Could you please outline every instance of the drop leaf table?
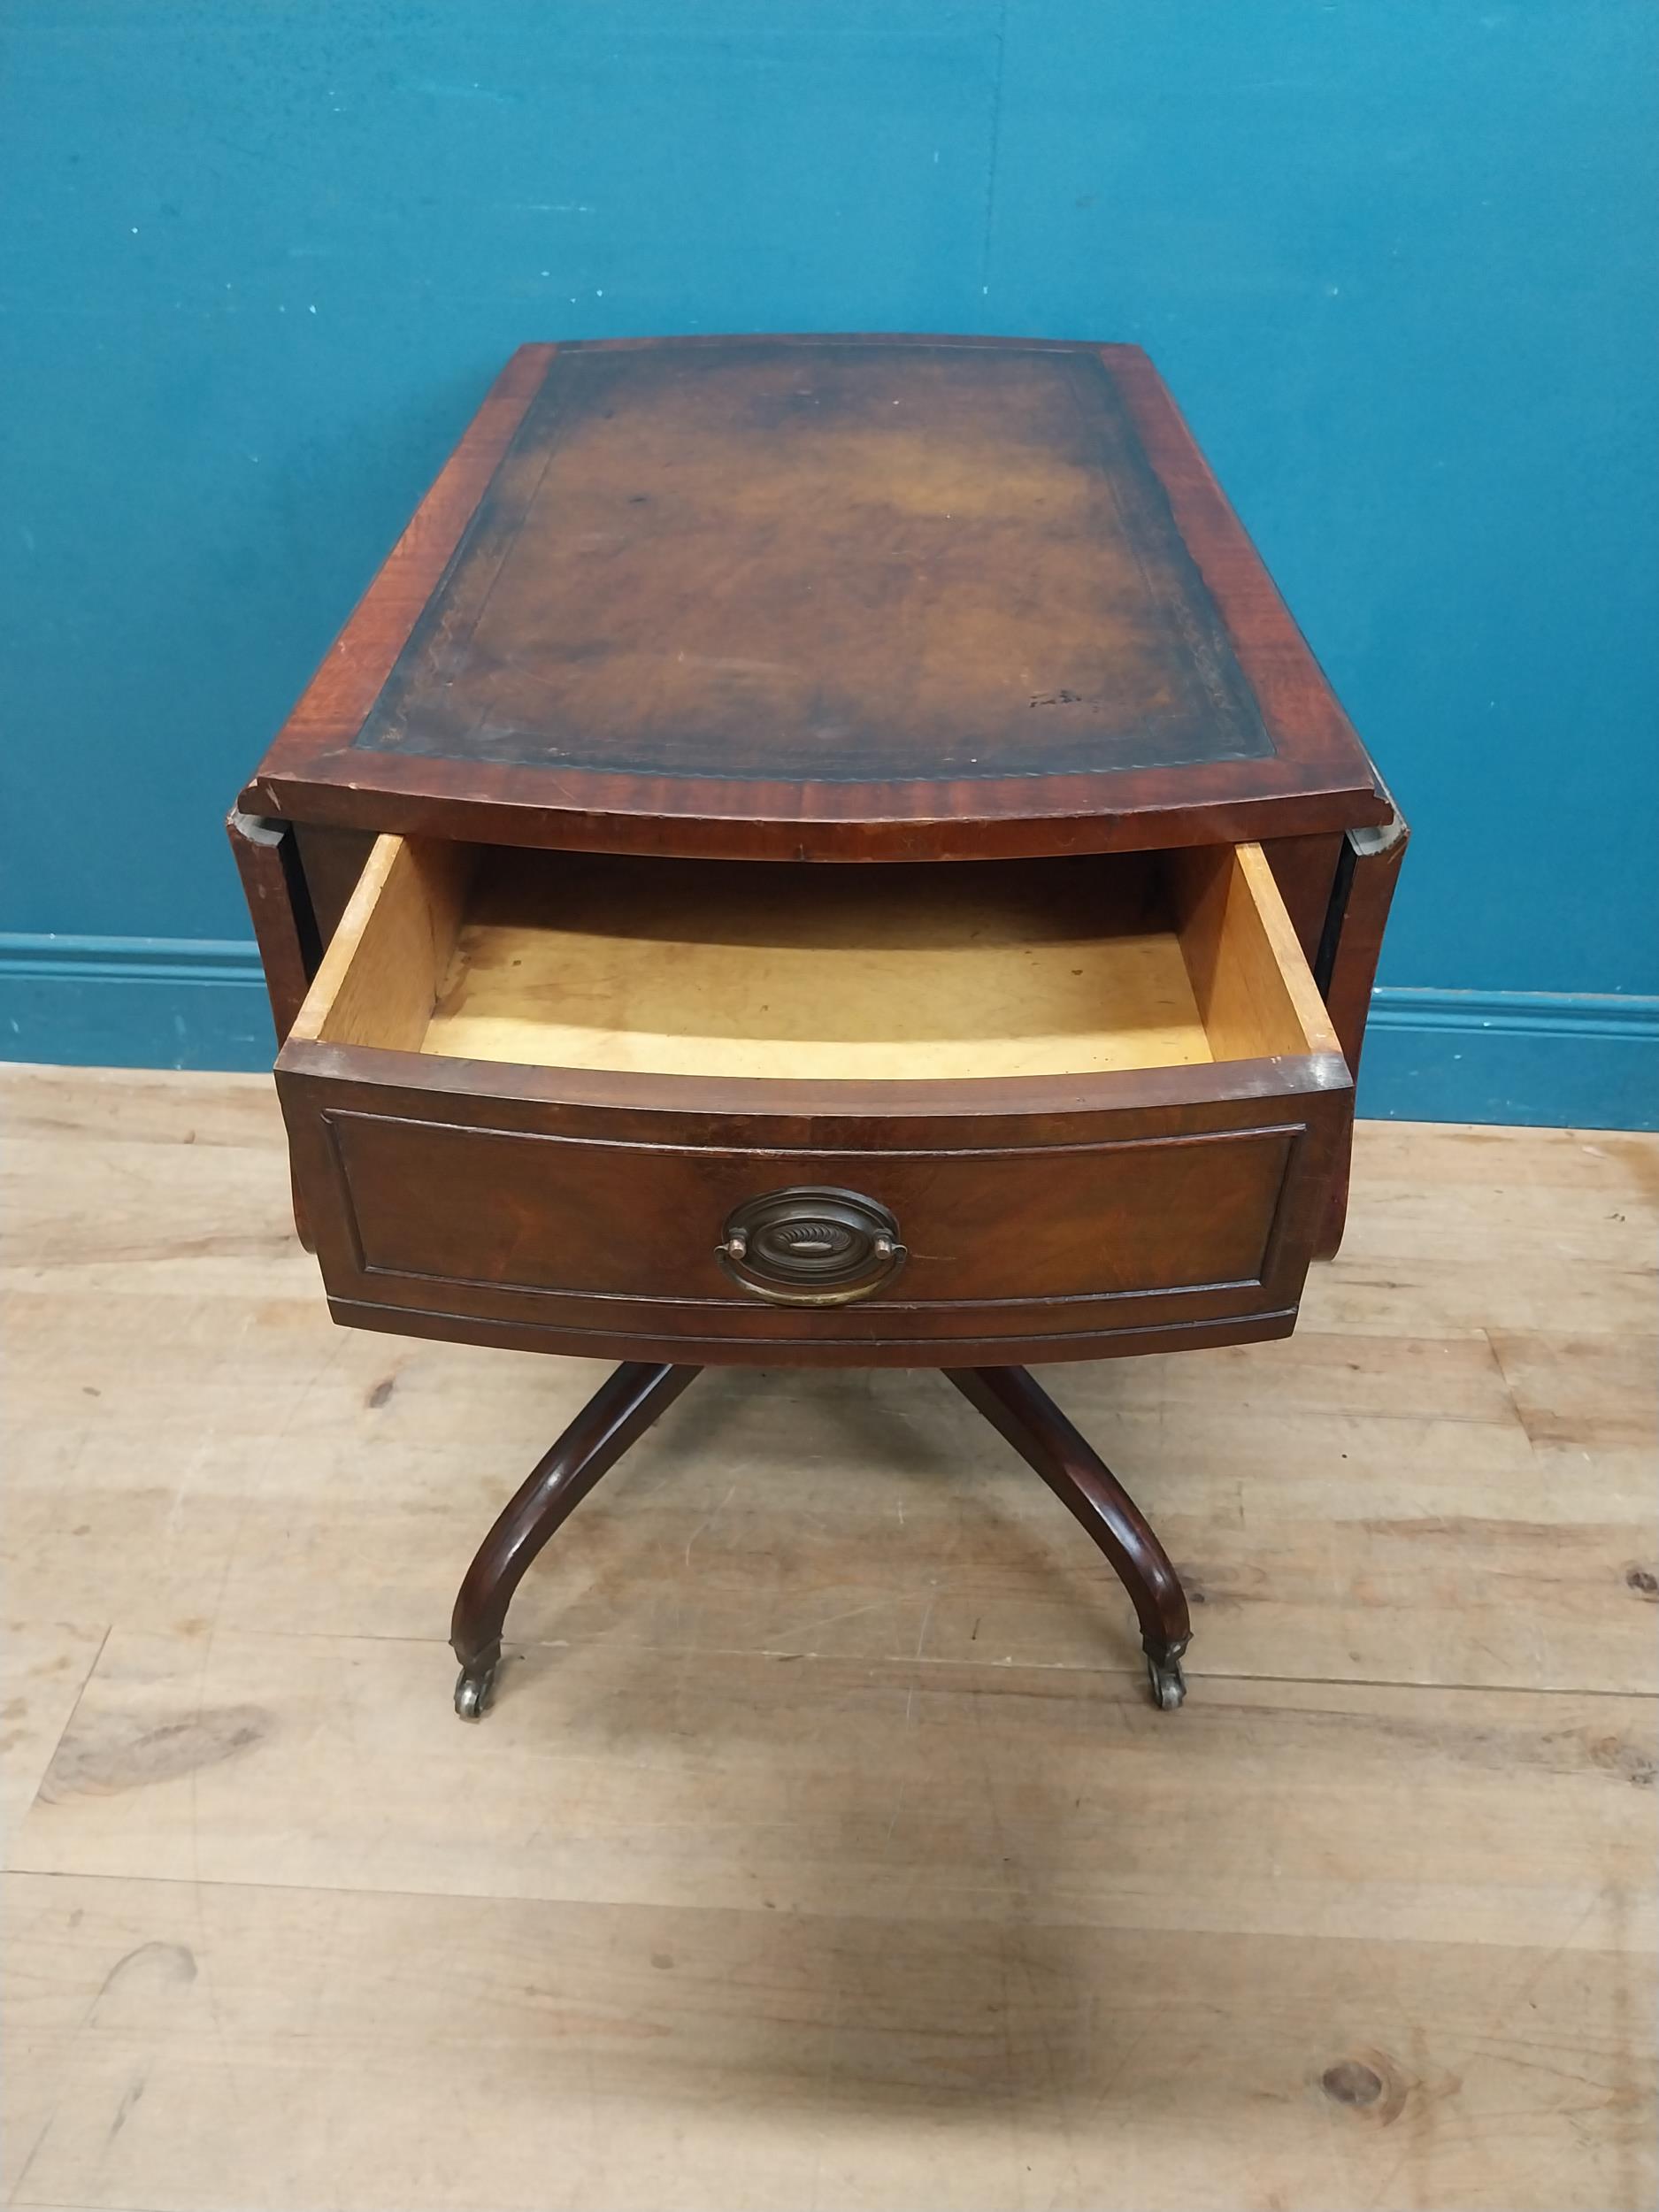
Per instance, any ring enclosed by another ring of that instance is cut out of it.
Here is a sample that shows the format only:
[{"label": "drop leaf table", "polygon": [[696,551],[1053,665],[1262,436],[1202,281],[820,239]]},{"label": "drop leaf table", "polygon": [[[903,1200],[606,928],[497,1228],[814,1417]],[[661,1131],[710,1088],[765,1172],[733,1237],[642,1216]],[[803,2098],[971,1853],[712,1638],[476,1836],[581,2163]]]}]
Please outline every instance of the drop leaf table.
[{"label": "drop leaf table", "polygon": [[1180,1703],[1189,1611],[1169,1557],[1125,1489],[1026,1371],[1032,1363],[1215,1347],[1289,1333],[1310,1260],[1335,1249],[1344,1213],[1355,1069],[1404,826],[1149,361],[1134,347],[1015,340],[806,336],[528,345],[514,355],[241,797],[229,823],[271,991],[297,1217],[340,1323],[622,1363],[507,1505],[464,1578],[452,1624],[463,1716],[486,1709],[516,1584],[572,1509],[707,1363],[937,1366],[1074,1513],[1129,1591],[1158,1705]]}]

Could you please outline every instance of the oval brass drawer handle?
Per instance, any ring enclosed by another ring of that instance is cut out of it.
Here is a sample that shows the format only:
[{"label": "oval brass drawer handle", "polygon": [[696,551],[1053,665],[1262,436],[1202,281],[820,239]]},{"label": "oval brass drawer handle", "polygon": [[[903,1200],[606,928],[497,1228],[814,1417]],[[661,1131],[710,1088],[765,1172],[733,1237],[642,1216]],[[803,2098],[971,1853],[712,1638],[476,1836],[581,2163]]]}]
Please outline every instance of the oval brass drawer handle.
[{"label": "oval brass drawer handle", "polygon": [[732,1210],[724,1225],[716,1254],[728,1275],[748,1291],[776,1303],[813,1306],[842,1305],[868,1296],[895,1279],[909,1257],[893,1213],[879,1202],[853,1191],[830,1187],[795,1187],[749,1200]]}]

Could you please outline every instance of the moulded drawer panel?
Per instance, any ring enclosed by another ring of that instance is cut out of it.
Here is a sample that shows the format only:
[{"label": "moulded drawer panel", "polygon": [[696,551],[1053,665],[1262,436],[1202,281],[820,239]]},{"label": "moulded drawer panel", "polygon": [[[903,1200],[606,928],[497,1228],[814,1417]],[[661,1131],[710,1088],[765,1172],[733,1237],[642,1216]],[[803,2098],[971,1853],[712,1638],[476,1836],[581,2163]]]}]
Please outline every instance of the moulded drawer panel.
[{"label": "moulded drawer panel", "polygon": [[[795,1184],[850,1187],[893,1210],[910,1257],[888,1288],[866,1302],[916,1305],[1126,1295],[1259,1283],[1266,1271],[1272,1233],[1298,1130],[1293,1125],[1088,1145],[905,1154],[891,1151],[768,1153],[598,1141],[338,1110],[326,1116],[357,1256],[364,1271],[553,1294],[754,1304],[721,1270],[715,1254],[725,1217],[739,1202]],[[1188,1225],[1179,1240],[1168,1233],[1172,1217]]]}]

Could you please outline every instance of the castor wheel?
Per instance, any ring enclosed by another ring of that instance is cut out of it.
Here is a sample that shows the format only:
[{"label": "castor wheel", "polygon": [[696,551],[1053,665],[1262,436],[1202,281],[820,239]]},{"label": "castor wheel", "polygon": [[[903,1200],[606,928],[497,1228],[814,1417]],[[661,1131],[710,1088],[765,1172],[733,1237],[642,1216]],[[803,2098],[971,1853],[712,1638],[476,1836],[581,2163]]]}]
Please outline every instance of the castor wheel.
[{"label": "castor wheel", "polygon": [[1156,1655],[1149,1651],[1146,1654],[1148,1678],[1153,1701],[1161,1710],[1174,1710],[1181,1705],[1186,1696],[1186,1684],[1179,1652],[1163,1656]]},{"label": "castor wheel", "polygon": [[462,1667],[457,1680],[454,1694],[454,1709],[458,1717],[468,1721],[479,1721],[488,1708],[494,1693],[500,1660],[499,1646],[494,1651]]}]

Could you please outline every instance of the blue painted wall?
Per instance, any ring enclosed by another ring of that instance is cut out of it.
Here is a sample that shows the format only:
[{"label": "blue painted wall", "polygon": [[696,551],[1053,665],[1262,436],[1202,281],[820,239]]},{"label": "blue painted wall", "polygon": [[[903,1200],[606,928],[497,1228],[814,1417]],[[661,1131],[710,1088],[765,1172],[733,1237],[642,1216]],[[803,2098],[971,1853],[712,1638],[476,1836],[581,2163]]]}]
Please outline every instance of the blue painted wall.
[{"label": "blue painted wall", "polygon": [[1659,197],[1659,7],[1643,0],[10,0],[0,25],[0,349],[4,779],[0,1032],[16,1056],[256,1065],[270,1050],[219,816],[508,352],[520,340],[664,331],[884,327],[1132,338],[1155,355],[1415,824],[1363,1102],[1374,1112],[1637,1123],[1659,1096],[1659,772],[1654,208]]}]

